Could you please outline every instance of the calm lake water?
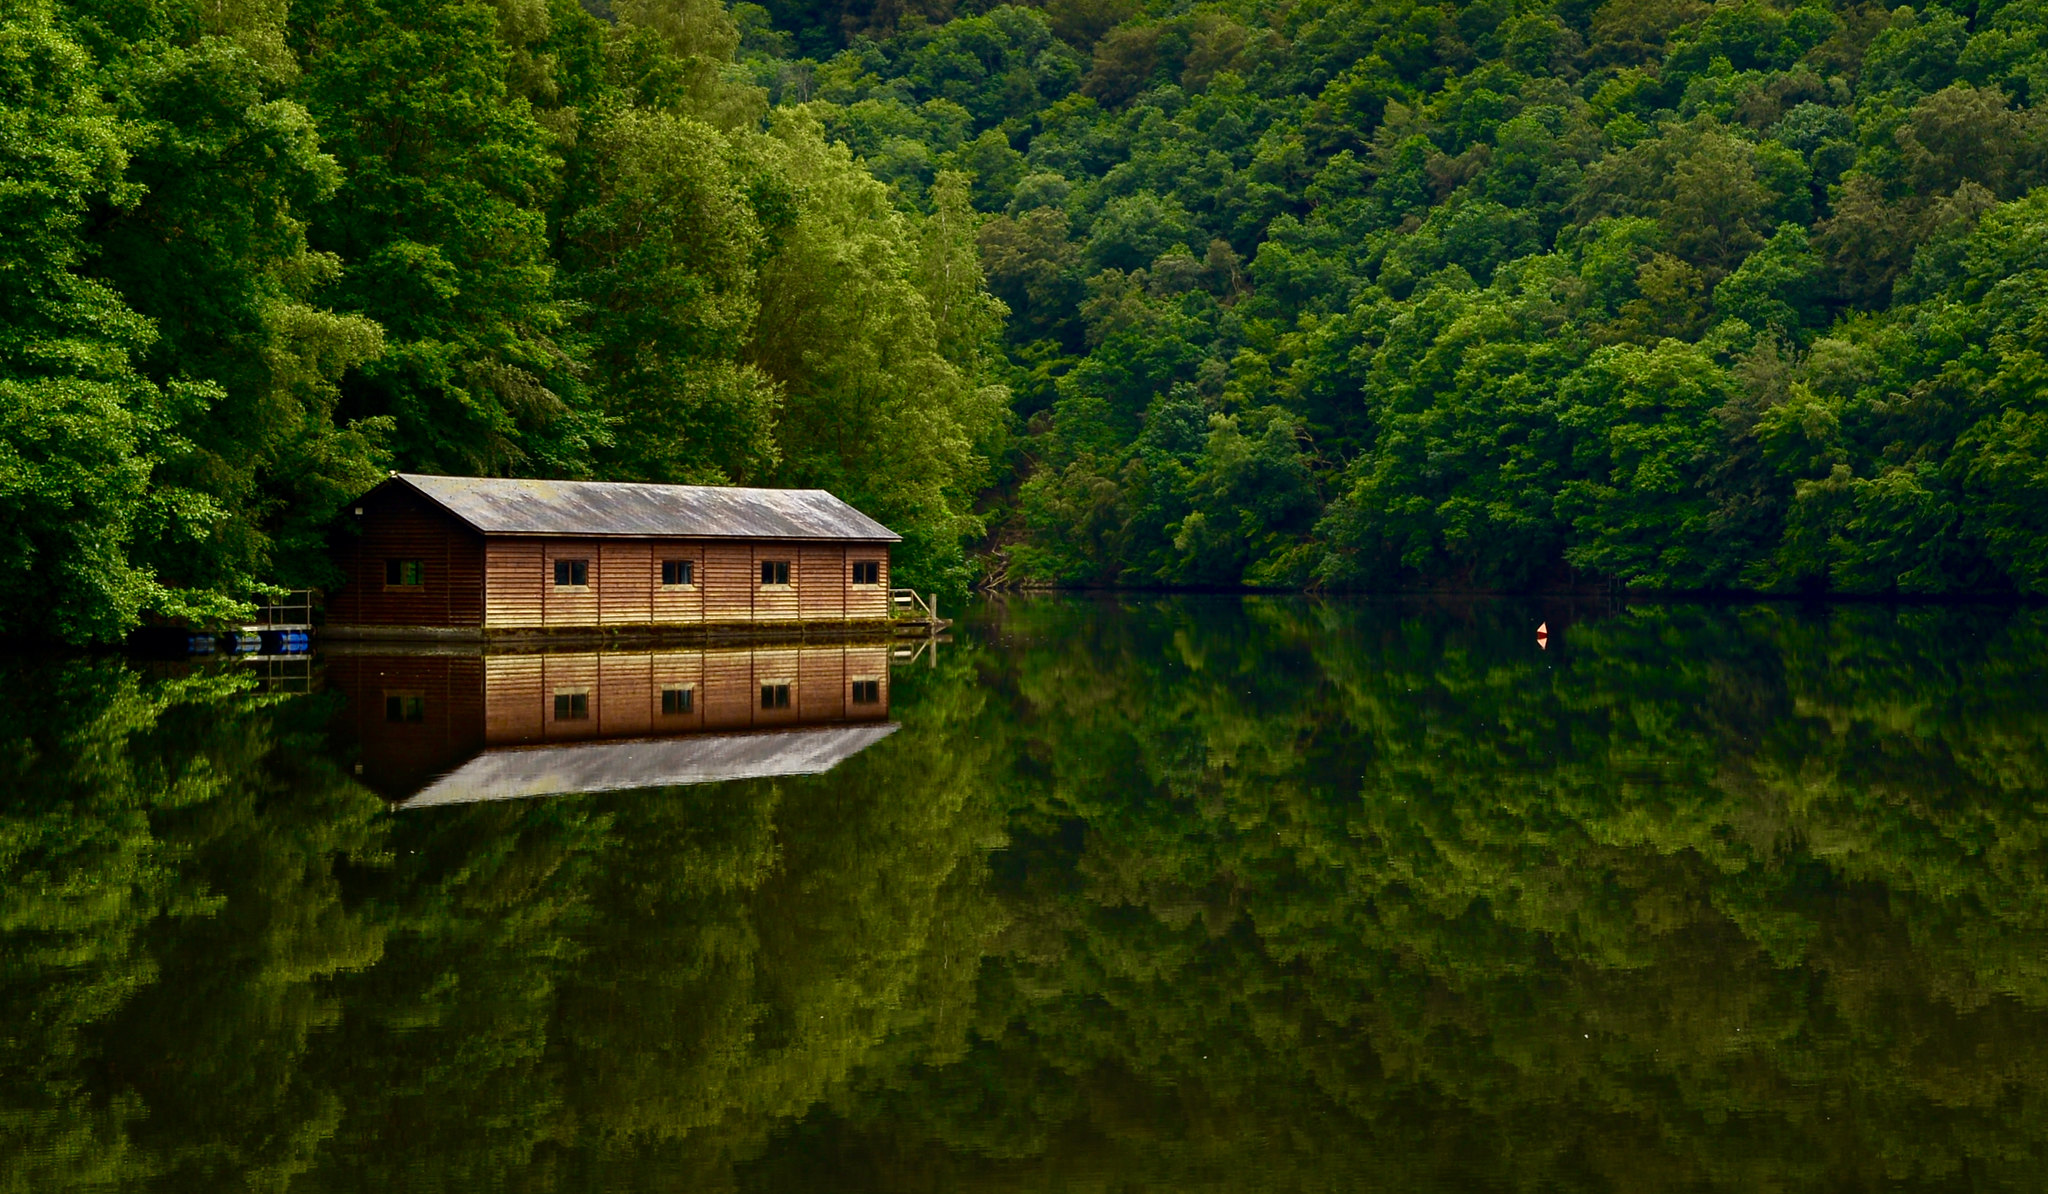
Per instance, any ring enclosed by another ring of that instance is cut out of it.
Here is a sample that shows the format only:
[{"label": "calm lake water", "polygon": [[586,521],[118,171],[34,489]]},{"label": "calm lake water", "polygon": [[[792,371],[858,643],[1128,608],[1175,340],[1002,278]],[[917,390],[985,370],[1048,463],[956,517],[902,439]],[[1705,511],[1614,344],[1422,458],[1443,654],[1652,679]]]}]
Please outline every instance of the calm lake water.
[{"label": "calm lake water", "polygon": [[331,656],[315,666],[0,660],[13,701],[0,738],[0,1190],[641,1191],[2040,1190],[2048,1155],[2048,610],[1999,608],[1586,606],[1477,602],[1029,598],[979,608],[935,654],[745,652],[595,657]]}]

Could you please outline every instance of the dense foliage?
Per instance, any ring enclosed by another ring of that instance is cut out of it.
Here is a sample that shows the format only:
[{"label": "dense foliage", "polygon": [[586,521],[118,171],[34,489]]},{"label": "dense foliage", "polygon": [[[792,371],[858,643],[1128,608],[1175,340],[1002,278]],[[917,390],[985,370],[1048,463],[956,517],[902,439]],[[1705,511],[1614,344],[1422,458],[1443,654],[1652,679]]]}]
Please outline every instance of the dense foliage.
[{"label": "dense foliage", "polygon": [[1558,616],[1547,653],[1529,635],[1535,609],[1322,607],[1296,600],[1121,604],[1035,599],[984,627],[1003,649],[959,645],[892,677],[893,734],[822,776],[387,812],[318,733],[332,696],[264,697],[220,673],[156,679],[118,664],[9,665],[0,676],[42,696],[0,735],[0,989],[0,1190],[984,1190],[1729,1189],[2034,1190],[2048,1151],[2048,718],[2037,699],[2048,620],[2034,610],[1849,607],[1818,618],[1769,609],[1648,609],[1588,622]]},{"label": "dense foliage", "polygon": [[959,587],[981,568],[1027,583],[1517,587],[1596,582],[1650,589],[1896,594],[2048,593],[2048,414],[2041,387],[2048,236],[2048,11],[2036,0],[1890,8],[1857,0],[1051,0],[1042,7],[928,0],[438,0],[417,4],[266,0],[4,0],[0,17],[0,492],[12,568],[0,582],[0,628],[80,639],[112,637],[145,616],[215,613],[259,583],[327,581],[322,528],[339,499],[385,469],[828,486],[905,532],[904,579]]},{"label": "dense foliage", "polygon": [[[2040,378],[2048,221],[2048,129],[2036,90],[2048,77],[2048,10],[2030,0],[1882,5],[1844,0],[1180,0],[1063,0],[952,17],[946,0],[864,5],[780,0],[768,9],[822,60],[776,76],[909,200],[941,169],[972,170],[989,284],[1013,311],[1008,343],[1024,439],[1008,575],[1051,582],[1518,586],[1594,579],[1648,588],[1913,593],[2048,591],[2048,418]],[[852,42],[825,58],[818,27]]]},{"label": "dense foliage", "polygon": [[915,584],[960,583],[981,524],[972,507],[1003,441],[1007,397],[993,369],[1003,310],[981,284],[964,181],[935,180],[925,213],[904,209],[801,109],[768,113],[765,93],[733,73],[739,27],[715,0],[623,0],[601,19],[568,0],[435,0],[390,4],[305,0],[3,0],[0,10],[0,335],[0,631],[81,641],[117,637],[146,616],[219,615],[263,585],[331,582],[324,528],[339,504],[395,467],[424,471],[829,487],[906,534],[899,572]]}]

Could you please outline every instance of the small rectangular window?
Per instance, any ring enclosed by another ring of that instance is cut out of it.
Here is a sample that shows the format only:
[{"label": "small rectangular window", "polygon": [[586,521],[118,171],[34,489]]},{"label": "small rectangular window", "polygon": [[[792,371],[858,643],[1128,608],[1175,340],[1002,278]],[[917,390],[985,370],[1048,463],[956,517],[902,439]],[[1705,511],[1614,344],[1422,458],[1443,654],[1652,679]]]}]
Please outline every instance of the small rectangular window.
[{"label": "small rectangular window", "polygon": [[680,715],[692,713],[694,704],[694,689],[686,686],[681,688],[666,688],[661,691],[662,715]]},{"label": "small rectangular window", "polygon": [[554,582],[557,587],[583,587],[588,585],[588,561],[581,559],[559,559],[554,562]]},{"label": "small rectangular window", "polygon": [[852,565],[852,583],[857,586],[871,586],[880,584],[880,569],[878,561],[855,561]]},{"label": "small rectangular window", "polygon": [[556,720],[583,720],[589,718],[588,691],[559,691],[553,694],[554,716]]},{"label": "small rectangular window", "polygon": [[386,559],[386,585],[398,587],[418,587],[424,585],[424,568],[423,561],[415,559],[394,559]]},{"label": "small rectangular window", "polygon": [[694,560],[663,560],[661,567],[661,585],[668,587],[694,585]]},{"label": "small rectangular window", "polygon": [[763,561],[761,565],[761,585],[766,586],[787,586],[790,582],[790,570],[788,561]]},{"label": "small rectangular window", "polygon": [[425,721],[425,696],[418,694],[392,693],[385,696],[385,710],[387,722],[402,723],[419,723]]},{"label": "small rectangular window", "polygon": [[880,686],[878,680],[870,679],[852,681],[852,702],[856,704],[874,704],[880,702]]},{"label": "small rectangular window", "polygon": [[761,686],[761,709],[778,709],[790,707],[790,684],[773,684]]}]

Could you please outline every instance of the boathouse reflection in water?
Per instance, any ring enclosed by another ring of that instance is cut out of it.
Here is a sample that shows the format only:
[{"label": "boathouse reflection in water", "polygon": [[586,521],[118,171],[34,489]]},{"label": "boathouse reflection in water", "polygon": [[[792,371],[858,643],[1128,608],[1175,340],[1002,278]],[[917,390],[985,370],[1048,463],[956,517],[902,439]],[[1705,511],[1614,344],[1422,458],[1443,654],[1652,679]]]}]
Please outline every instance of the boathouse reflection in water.
[{"label": "boathouse reflection in water", "polygon": [[527,654],[435,651],[336,654],[326,661],[326,682],[347,696],[345,724],[360,746],[359,778],[406,807],[824,772],[895,730],[889,720],[889,647],[879,643],[772,648]]}]

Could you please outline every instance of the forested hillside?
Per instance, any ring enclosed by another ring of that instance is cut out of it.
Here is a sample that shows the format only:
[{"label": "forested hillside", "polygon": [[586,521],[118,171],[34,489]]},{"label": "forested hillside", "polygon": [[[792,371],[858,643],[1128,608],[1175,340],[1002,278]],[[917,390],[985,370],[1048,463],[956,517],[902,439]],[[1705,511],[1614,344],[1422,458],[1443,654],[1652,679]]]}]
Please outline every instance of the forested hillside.
[{"label": "forested hillside", "polygon": [[[1042,11],[1007,7],[929,27],[893,10],[778,12],[803,49],[834,24],[852,48],[813,67],[755,66],[785,102],[803,99],[911,204],[944,168],[973,171],[983,265],[1004,302],[1022,440],[1010,576],[1067,582],[1517,586],[1602,579],[1646,588],[1915,593],[2048,590],[2048,415],[2041,396],[2048,230],[2048,123],[2034,101],[2048,79],[2048,3],[1909,7],[1682,0],[1454,3],[1370,0],[1182,4],[1055,0]],[[788,43],[750,34],[765,55]]]},{"label": "forested hillside", "polygon": [[622,0],[600,20],[568,0],[0,0],[0,551],[0,632],[89,640],[116,637],[143,617],[216,614],[261,583],[331,583],[324,527],[342,501],[396,467],[430,472],[827,486],[906,534],[899,573],[925,585],[960,582],[983,528],[972,507],[1002,449],[1007,398],[994,374],[1002,309],[981,287],[964,182],[920,189],[918,209],[903,208],[802,110],[779,110],[731,68],[739,29],[715,0]]},{"label": "forested hillside", "polygon": [[1529,2],[1053,0],[1043,8],[894,0],[738,4],[685,0],[0,0],[0,632],[103,640],[150,616],[207,615],[264,583],[326,584],[325,520],[384,469],[829,487],[907,534],[899,574],[915,585],[961,587],[985,567],[1034,582],[1494,587],[1615,582],[1646,589],[1938,594],[2048,591],[2048,201],[2047,0],[1953,8],[1683,0]]}]

